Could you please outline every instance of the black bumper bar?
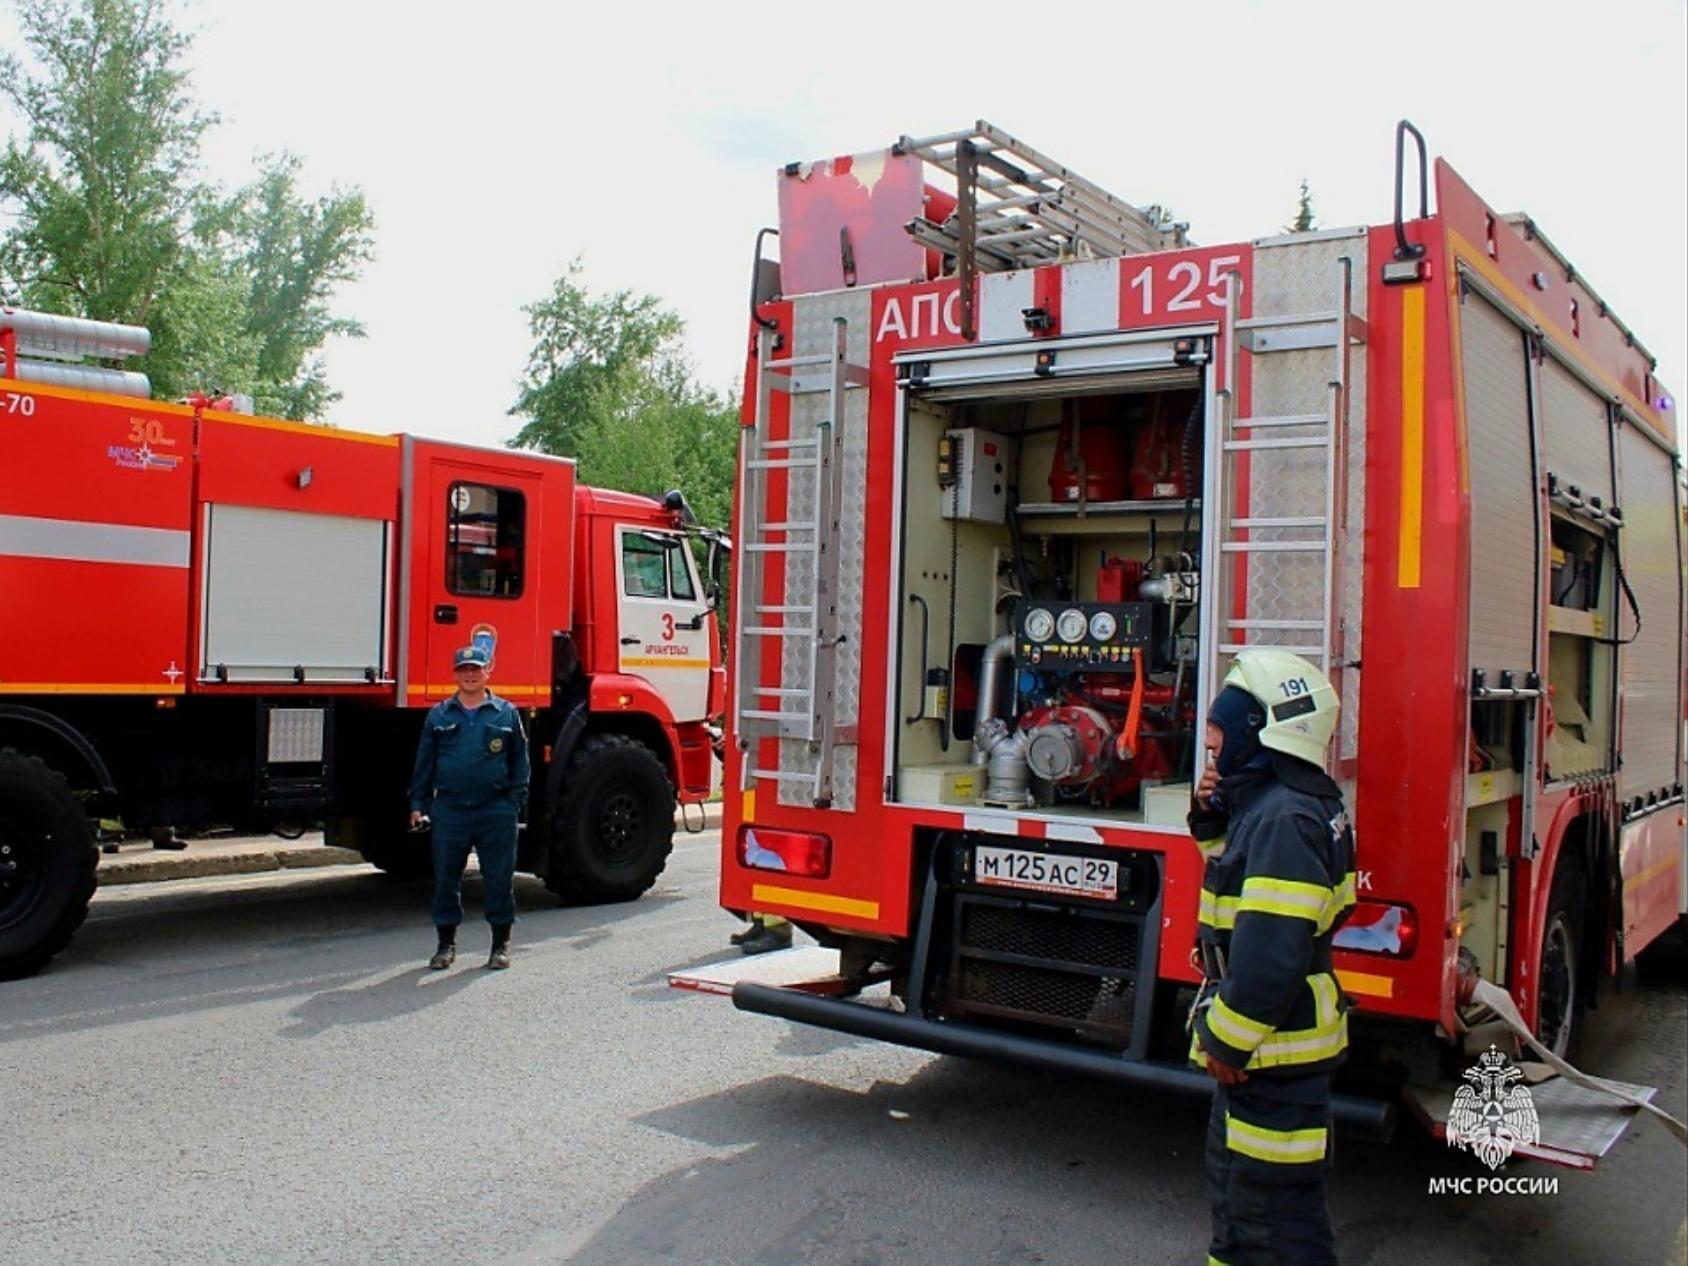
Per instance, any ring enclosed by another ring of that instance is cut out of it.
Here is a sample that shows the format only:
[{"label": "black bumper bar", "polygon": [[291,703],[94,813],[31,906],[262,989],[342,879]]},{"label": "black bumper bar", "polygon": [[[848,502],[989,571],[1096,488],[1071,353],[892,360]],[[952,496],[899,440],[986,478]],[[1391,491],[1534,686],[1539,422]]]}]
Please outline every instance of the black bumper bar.
[{"label": "black bumper bar", "polygon": [[[1040,1041],[1014,1034],[954,1024],[940,1023],[843,1000],[742,981],[733,988],[732,999],[736,1008],[945,1055],[1013,1062],[1049,1070],[1094,1076],[1128,1086],[1203,1099],[1210,1098],[1215,1084],[1206,1074],[1186,1066],[1128,1059],[1098,1051]],[[1337,1093],[1331,1098],[1335,1123],[1350,1134],[1387,1142],[1395,1126],[1395,1106],[1384,1101]]]}]

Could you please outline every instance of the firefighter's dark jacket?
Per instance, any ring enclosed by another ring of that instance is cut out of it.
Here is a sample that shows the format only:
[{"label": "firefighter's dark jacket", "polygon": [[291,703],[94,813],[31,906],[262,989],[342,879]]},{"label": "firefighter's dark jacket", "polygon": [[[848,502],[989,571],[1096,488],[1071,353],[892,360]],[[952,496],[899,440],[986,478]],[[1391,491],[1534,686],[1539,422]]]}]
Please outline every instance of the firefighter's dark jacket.
[{"label": "firefighter's dark jacket", "polygon": [[1193,1033],[1192,1058],[1199,1048],[1230,1067],[1299,1076],[1336,1066],[1347,1047],[1346,1007],[1330,964],[1332,935],[1355,901],[1354,840],[1337,786],[1321,769],[1281,753],[1269,752],[1270,769],[1247,771],[1222,780],[1219,788],[1229,816],[1199,808],[1191,813],[1191,830],[1206,857],[1198,932],[1205,963],[1225,966],[1210,1005],[1201,1010]]},{"label": "firefighter's dark jacket", "polygon": [[423,724],[410,791],[411,809],[422,813],[435,808],[476,810],[495,806],[519,811],[527,795],[531,775],[527,739],[516,707],[488,691],[485,700],[471,713],[454,695],[431,708]]}]

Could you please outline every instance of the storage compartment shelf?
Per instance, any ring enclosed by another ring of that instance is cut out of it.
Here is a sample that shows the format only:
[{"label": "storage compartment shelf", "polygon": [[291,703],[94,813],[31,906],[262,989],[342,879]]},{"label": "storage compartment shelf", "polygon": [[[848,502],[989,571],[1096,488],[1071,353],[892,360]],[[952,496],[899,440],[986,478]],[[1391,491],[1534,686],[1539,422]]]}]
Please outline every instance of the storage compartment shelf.
[{"label": "storage compartment shelf", "polygon": [[1548,629],[1550,633],[1589,637],[1605,637],[1604,618],[1599,612],[1551,605],[1548,609]]},{"label": "storage compartment shelf", "polygon": [[[1184,501],[1175,497],[1147,500],[1120,500],[1080,502],[1028,502],[1017,506],[1020,517],[1077,517],[1082,507],[1086,516],[1123,514],[1138,515],[1146,513],[1183,514]],[[1192,501],[1192,511],[1199,511],[1202,503],[1199,497]]]}]

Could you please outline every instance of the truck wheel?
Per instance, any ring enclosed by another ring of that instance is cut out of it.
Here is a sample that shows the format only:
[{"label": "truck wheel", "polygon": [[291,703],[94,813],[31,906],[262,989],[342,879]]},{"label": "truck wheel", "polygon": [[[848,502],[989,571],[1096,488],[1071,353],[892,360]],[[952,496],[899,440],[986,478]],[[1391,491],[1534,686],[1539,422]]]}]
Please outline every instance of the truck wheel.
[{"label": "truck wheel", "polygon": [[0,749],[0,981],[32,974],[64,947],[84,920],[96,883],[95,873],[98,857],[90,822],[66,780],[40,760],[11,749]]},{"label": "truck wheel", "polygon": [[1585,887],[1581,864],[1573,854],[1563,852],[1556,865],[1543,932],[1539,969],[1537,1036],[1543,1045],[1561,1058],[1571,1058],[1580,1041],[1586,1004],[1583,986],[1582,959],[1585,918]]},{"label": "truck wheel", "polygon": [[675,791],[658,756],[642,743],[623,735],[601,734],[585,738],[570,760],[565,776],[565,790],[554,812],[545,886],[568,902],[605,902],[633,900],[651,887],[665,866],[672,847]]}]

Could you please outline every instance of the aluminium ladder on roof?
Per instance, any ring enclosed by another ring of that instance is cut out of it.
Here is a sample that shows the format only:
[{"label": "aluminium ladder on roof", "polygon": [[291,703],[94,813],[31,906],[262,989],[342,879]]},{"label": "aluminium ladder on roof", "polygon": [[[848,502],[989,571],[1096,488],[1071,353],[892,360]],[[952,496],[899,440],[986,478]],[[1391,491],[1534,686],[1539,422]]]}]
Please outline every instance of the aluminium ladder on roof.
[{"label": "aluminium ladder on roof", "polygon": [[[835,318],[831,350],[817,355],[775,359],[775,334],[765,327],[758,333],[756,414],[742,431],[740,451],[740,560],[734,617],[735,663],[734,733],[741,756],[741,789],[751,790],[759,779],[805,784],[813,804],[823,807],[831,803],[836,710],[834,688],[839,640],[837,586],[843,470],[842,418],[846,390],[867,385],[867,370],[846,362],[847,321]],[[812,436],[775,439],[768,436],[773,392],[790,394],[828,391],[828,408]],[[800,685],[763,684],[761,646],[794,640],[806,648],[807,670]],[[775,471],[813,480],[813,518],[793,518],[789,487],[782,519],[769,520],[768,474]],[[813,759],[813,769],[757,768],[761,737],[803,741]],[[801,592],[784,591],[776,603],[766,600],[766,559],[805,555],[808,567],[783,569],[788,582],[799,577]]]},{"label": "aluminium ladder on roof", "polygon": [[1139,208],[1106,191],[1023,142],[981,119],[971,129],[919,138],[901,136],[895,151],[912,154],[956,178],[960,203],[955,216],[941,226],[919,218],[908,225],[908,231],[925,246],[961,258],[974,251],[980,270],[999,271],[1085,257],[1111,257],[1186,246],[1185,225],[1167,223],[1160,207]]}]

